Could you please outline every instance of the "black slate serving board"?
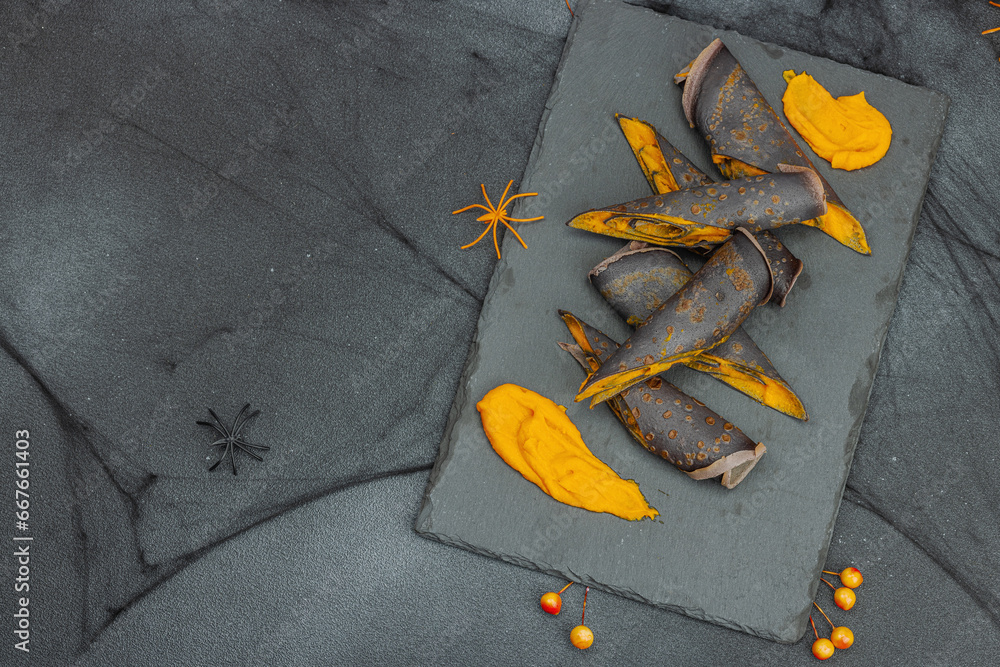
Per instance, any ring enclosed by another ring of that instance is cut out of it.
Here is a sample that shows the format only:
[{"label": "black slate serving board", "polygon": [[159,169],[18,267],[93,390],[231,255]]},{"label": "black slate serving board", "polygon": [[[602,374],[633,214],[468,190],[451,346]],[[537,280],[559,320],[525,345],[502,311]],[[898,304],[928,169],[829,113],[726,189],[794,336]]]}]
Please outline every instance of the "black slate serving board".
[{"label": "black slate serving board", "polygon": [[[827,549],[948,105],[945,96],[871,73],[610,0],[594,0],[579,8],[520,189],[540,196],[520,200],[515,217],[546,216],[544,221],[519,227],[530,249],[522,250],[510,234],[505,240],[461,385],[415,527],[422,535],[764,637],[790,643],[803,635]],[[893,143],[886,157],[873,167],[853,173],[833,170],[809,151],[810,157],[865,227],[874,255],[862,257],[812,228],[783,228],[778,236],[805,262],[805,270],[784,309],[769,305],[756,311],[745,327],[804,401],[811,418],[804,424],[761,406],[709,378],[683,369],[670,370],[670,380],[767,445],[768,453],[740,486],[729,492],[715,481],[694,482],[635,444],[604,405],[591,410],[572,401],[584,373],[555,343],[570,338],[556,310],[567,309],[622,341],[629,331],[587,282],[586,272],[624,242],[567,228],[563,223],[578,212],[647,195],[650,191],[613,118],[615,112],[653,122],[667,139],[707,170],[711,163],[698,135],[686,124],[672,77],[715,37],[721,37],[780,115],[783,69],[807,70],[837,96],[861,91],[894,125]],[[474,404],[489,390],[505,381],[520,384],[563,404],[593,452],[624,477],[634,479],[660,517],[633,523],[558,504],[508,466],[491,450]]]}]

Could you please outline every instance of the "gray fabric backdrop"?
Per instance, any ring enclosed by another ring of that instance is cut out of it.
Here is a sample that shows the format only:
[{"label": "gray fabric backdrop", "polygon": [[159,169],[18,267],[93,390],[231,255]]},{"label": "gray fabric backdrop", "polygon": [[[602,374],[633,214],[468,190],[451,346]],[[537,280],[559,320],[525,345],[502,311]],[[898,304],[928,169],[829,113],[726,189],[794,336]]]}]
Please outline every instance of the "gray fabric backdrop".
[{"label": "gray fabric backdrop", "polygon": [[[13,501],[16,430],[30,431],[30,529],[19,533],[9,504],[4,535],[31,536],[30,656],[16,650],[9,630],[0,649],[3,665],[622,664],[717,665],[743,659],[764,666],[809,662],[809,639],[787,647],[604,594],[590,596],[587,616],[598,642],[584,654],[567,643],[581,591],[569,589],[564,616],[546,617],[536,599],[559,580],[420,539],[412,529],[496,256],[488,246],[459,252],[475,227],[449,212],[476,200],[481,181],[493,192],[524,169],[571,19],[562,1],[388,3],[215,1],[129,5],[51,0],[0,7],[0,406],[0,485]],[[1000,10],[985,2],[733,1],[650,2],[651,8],[902,79],[947,94],[952,105],[830,550],[828,565],[856,564],[867,576],[854,611],[837,615],[858,638],[837,664],[992,665],[1000,645],[997,504],[991,422],[997,407],[997,195],[999,37],[978,34],[1000,24]],[[242,457],[238,477],[221,467],[210,474],[208,406],[229,421],[246,401],[263,412],[247,429],[253,441],[272,446],[263,465]],[[6,556],[3,615],[17,613],[15,556]]]}]

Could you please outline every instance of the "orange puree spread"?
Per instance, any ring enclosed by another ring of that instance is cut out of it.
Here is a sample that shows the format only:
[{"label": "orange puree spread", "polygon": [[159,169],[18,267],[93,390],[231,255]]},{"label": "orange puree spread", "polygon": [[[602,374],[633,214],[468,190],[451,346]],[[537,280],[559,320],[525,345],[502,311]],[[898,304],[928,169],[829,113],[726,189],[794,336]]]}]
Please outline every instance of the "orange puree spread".
[{"label": "orange puree spread", "polygon": [[872,165],[885,155],[891,142],[892,128],[885,116],[866,101],[864,91],[854,95],[835,98],[810,75],[803,73],[796,75],[791,69],[783,73],[788,84],[783,99],[785,116],[817,154],[829,161],[834,168],[854,170]]},{"label": "orange puree spread", "polygon": [[503,384],[492,390],[477,404],[486,434],[495,450],[503,460],[555,500],[595,512],[606,512],[627,520],[636,520],[659,515],[656,510],[649,507],[635,481],[622,479],[609,467],[592,454],[583,441],[580,432],[565,414],[565,408],[534,392],[513,384]]}]

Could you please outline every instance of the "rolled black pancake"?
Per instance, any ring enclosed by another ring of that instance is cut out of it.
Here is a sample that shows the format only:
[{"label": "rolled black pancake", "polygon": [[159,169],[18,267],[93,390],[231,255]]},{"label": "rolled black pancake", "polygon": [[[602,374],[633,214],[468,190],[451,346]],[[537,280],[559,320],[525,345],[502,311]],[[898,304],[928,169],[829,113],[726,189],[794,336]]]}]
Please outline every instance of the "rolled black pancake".
[{"label": "rolled black pancake", "polygon": [[694,187],[639,199],[611,207],[592,210],[574,217],[567,224],[572,227],[624,239],[643,241],[659,245],[683,247],[712,247],[727,241],[736,227],[744,227],[753,233],[799,222],[822,215],[826,210],[825,197],[819,175],[811,169],[788,166],[781,172]]},{"label": "rolled black pancake", "polygon": [[588,275],[590,282],[601,294],[612,308],[632,327],[638,327],[670,297],[690,280],[693,274],[680,257],[670,249],[634,241],[628,244],[593,268]]},{"label": "rolled black pancake", "polygon": [[[764,250],[768,257],[773,279],[773,293],[770,302],[780,307],[786,306],[788,296],[804,268],[804,263],[793,254],[777,237],[774,233],[768,230],[752,234]],[[707,256],[711,253],[711,249],[690,248],[695,255]]]},{"label": "rolled black pancake", "polygon": [[672,296],[638,328],[630,339],[596,372],[582,385],[576,401],[592,397],[592,406],[638,382],[663,372],[675,364],[694,357],[728,339],[756,307],[766,302],[771,294],[772,280],[768,260],[759,245],[749,232],[738,227],[732,238],[719,248],[689,282]]},{"label": "rolled black pancake", "polygon": [[[629,118],[616,114],[619,125],[654,193],[663,194],[683,188],[712,183],[712,179],[691,162],[686,156],[661,135],[653,125],[636,118]],[[754,234],[770,259],[774,283],[772,301],[784,308],[787,297],[803,268],[803,263],[767,229]]]},{"label": "rolled black pancake", "polygon": [[[678,75],[678,80],[684,85],[682,104],[687,120],[707,141],[717,167],[726,178],[738,178],[756,174],[777,172],[781,164],[814,168],[812,163],[740,64],[720,40],[716,39],[692,62],[686,74]],[[815,226],[847,246],[863,254],[870,254],[864,230],[842,202],[828,182],[820,176],[831,209],[826,215],[803,223]]]},{"label": "rolled black pancake", "polygon": [[[669,249],[633,242],[602,262],[590,272],[589,278],[608,303],[632,326],[638,326],[673,294],[687,283],[693,275],[681,259]],[[734,331],[726,342],[681,363],[695,370],[707,373],[758,402],[795,418],[807,420],[808,416],[801,401],[744,329],[740,327]]]},{"label": "rolled black pancake", "polygon": [[[731,489],[742,481],[767,450],[763,443],[756,443],[737,428],[699,401],[687,395],[661,377],[652,377],[608,399],[608,405],[631,434],[645,449],[666,460],[696,480],[720,477],[724,486]],[[606,358],[619,346],[611,338],[565,311],[559,311],[577,344],[571,345],[560,343],[560,347],[569,352],[590,373],[602,366],[602,358]]]}]

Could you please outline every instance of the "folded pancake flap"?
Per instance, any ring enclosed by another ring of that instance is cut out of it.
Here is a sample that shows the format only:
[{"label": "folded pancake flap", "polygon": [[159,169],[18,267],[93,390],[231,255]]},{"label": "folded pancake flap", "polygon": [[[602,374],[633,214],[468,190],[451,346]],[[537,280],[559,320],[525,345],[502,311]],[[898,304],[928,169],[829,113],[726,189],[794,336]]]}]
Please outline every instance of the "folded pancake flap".
[{"label": "folded pancake flap", "polygon": [[662,194],[699,185],[711,184],[712,180],[692,163],[675,147],[671,144],[650,124],[636,118],[629,118],[616,113],[619,125],[654,193]]},{"label": "folded pancake flap", "polygon": [[[721,476],[722,485],[731,489],[740,483],[766,452],[766,447],[761,443],[755,443],[737,428],[699,401],[683,393],[676,387],[658,377],[652,377],[608,399],[608,405],[633,437],[647,450],[672,464],[695,480],[709,479]],[[619,346],[611,338],[565,311],[559,311],[576,344],[559,343],[560,347],[568,352],[589,372],[599,368],[606,357]]]},{"label": "folded pancake flap", "polygon": [[825,196],[819,176],[813,170],[785,165],[778,173],[697,186],[664,194],[658,194],[610,207],[592,210],[576,216],[567,223],[571,227],[624,239],[643,241],[659,245],[686,247],[712,247],[728,240],[736,227],[744,227],[754,233],[804,221],[826,213]]},{"label": "folded pancake flap", "polygon": [[789,293],[803,270],[803,262],[793,255],[777,237],[769,232],[765,231],[755,235],[768,258],[774,283],[772,301],[776,302],[778,306],[784,307]]},{"label": "folded pancake flap", "polygon": [[[796,142],[786,127],[743,68],[720,40],[716,39],[699,54],[678,80],[683,85],[682,106],[687,120],[708,142],[714,162],[725,177],[730,179],[777,172],[780,164],[813,168],[812,163]],[[870,254],[864,230],[827,182],[822,179],[830,210],[805,224],[816,227],[859,253]]]},{"label": "folded pancake flap", "polygon": [[604,364],[582,386],[575,400],[590,398],[592,407],[636,383],[665,371],[674,365],[695,357],[727,340],[757,306],[767,302],[771,295],[773,281],[768,260],[758,242],[745,229],[737,228],[731,239],[721,246],[683,287],[667,299]]},{"label": "folded pancake flap", "polygon": [[[639,326],[671,296],[691,279],[693,274],[675,253],[666,248],[632,242],[597,265],[589,274],[590,281],[612,308],[634,327]],[[801,401],[744,329],[740,327],[731,334],[727,341],[694,357],[683,360],[683,364],[694,370],[707,373],[758,402],[795,418],[807,420],[808,416]],[[777,260],[764,248],[772,266]],[[606,359],[607,350],[600,350]],[[778,294],[776,281],[774,297]]]}]

